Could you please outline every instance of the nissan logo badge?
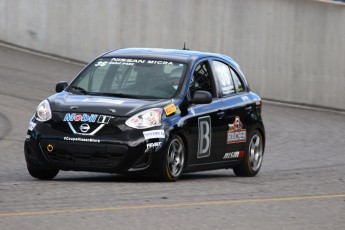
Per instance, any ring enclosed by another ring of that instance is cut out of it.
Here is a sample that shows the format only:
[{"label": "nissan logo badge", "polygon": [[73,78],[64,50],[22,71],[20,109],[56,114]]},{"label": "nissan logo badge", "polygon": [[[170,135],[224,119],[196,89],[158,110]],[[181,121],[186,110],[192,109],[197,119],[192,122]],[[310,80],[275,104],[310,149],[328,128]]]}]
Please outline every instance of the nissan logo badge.
[{"label": "nissan logo badge", "polygon": [[84,132],[89,132],[87,131],[91,128],[90,127],[87,123],[85,123],[81,125],[80,128],[81,132],[86,133]]}]

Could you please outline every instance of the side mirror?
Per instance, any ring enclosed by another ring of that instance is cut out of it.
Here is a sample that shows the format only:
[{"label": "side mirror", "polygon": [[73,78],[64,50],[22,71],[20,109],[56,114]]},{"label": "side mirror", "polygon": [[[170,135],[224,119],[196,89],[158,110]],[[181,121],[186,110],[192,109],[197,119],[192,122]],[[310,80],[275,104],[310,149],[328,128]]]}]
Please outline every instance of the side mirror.
[{"label": "side mirror", "polygon": [[60,81],[62,82],[58,82],[56,85],[55,91],[58,93],[62,92],[68,85],[69,84],[65,81]]},{"label": "side mirror", "polygon": [[212,96],[210,92],[201,90],[196,90],[198,91],[195,91],[192,98],[192,102],[196,104],[208,104],[212,102]]}]

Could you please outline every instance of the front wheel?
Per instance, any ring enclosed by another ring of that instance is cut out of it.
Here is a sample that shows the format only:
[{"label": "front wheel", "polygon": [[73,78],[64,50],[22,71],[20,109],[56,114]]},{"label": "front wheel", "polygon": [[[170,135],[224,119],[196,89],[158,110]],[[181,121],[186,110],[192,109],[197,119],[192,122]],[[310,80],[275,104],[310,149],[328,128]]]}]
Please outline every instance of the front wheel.
[{"label": "front wheel", "polygon": [[185,153],[185,149],[184,144],[182,140],[179,136],[174,136],[171,141],[170,141],[167,149],[164,154],[165,154],[163,162],[161,174],[161,179],[162,177],[163,181],[172,182],[178,180],[182,172],[184,167]]},{"label": "front wheel", "polygon": [[240,176],[244,176],[248,177],[255,176],[259,171],[263,160],[264,148],[264,141],[261,134],[258,130],[255,130],[250,133],[249,137],[249,141],[246,145],[245,154],[245,156],[240,165],[237,166],[233,168],[235,175]]},{"label": "front wheel", "polygon": [[28,171],[32,177],[43,180],[50,180],[54,178],[59,172],[59,170],[47,169],[40,169],[36,168],[28,167]]}]

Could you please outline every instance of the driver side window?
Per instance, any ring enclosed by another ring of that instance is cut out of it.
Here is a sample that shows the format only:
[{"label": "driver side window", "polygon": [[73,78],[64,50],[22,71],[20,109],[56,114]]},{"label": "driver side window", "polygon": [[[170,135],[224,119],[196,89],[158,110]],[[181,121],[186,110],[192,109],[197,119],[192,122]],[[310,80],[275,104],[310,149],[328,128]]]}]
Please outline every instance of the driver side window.
[{"label": "driver side window", "polygon": [[209,66],[207,61],[204,61],[197,65],[197,66],[194,71],[190,84],[190,95],[193,95],[194,92],[198,90],[208,91],[209,92],[213,95],[212,79],[211,78],[210,73]]}]

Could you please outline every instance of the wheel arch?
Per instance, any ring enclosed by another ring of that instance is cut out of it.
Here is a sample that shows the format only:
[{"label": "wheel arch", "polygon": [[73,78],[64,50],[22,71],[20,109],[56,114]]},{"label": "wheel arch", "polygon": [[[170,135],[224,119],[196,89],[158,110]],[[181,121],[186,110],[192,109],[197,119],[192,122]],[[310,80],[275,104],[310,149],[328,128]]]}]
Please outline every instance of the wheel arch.
[{"label": "wheel arch", "polygon": [[262,123],[256,123],[258,124],[254,124],[248,132],[248,134],[255,130],[258,130],[260,133],[262,137],[263,141],[263,151],[265,151],[266,139],[265,129]]},{"label": "wheel arch", "polygon": [[185,150],[185,163],[184,168],[185,170],[188,166],[189,155],[189,151],[187,139],[186,135],[182,128],[179,128],[171,132],[171,134],[169,138],[169,142],[174,136],[178,136],[182,139]]}]

